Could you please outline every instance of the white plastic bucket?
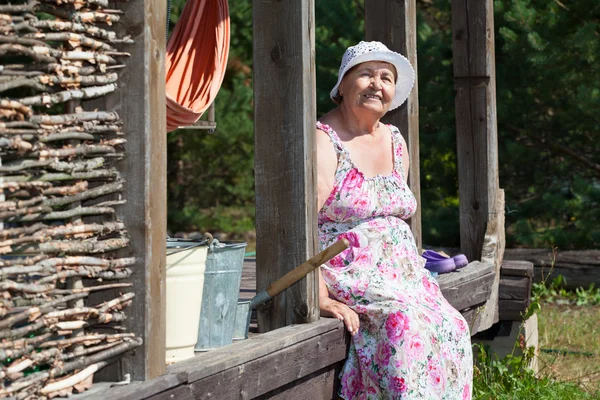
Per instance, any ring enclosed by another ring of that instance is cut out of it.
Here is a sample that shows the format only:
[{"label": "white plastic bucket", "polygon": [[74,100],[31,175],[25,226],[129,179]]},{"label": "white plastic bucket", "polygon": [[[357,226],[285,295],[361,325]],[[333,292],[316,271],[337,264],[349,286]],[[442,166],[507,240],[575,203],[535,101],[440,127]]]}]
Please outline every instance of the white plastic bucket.
[{"label": "white plastic bucket", "polygon": [[194,348],[197,340],[204,283],[204,277],[208,247],[205,242],[175,241],[169,240],[167,244],[166,299],[166,362],[169,364],[189,358],[194,355]]}]

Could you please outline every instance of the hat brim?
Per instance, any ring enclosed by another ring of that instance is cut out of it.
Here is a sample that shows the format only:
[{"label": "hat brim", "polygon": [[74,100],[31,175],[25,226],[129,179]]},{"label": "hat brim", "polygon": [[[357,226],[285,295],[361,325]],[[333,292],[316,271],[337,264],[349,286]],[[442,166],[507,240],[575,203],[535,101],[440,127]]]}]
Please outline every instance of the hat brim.
[{"label": "hat brim", "polygon": [[390,51],[373,51],[357,56],[350,61],[346,66],[344,70],[339,73],[338,80],[336,84],[330,93],[330,97],[333,101],[338,95],[338,89],[341,82],[347,71],[359,64],[370,61],[381,61],[390,63],[395,67],[397,76],[396,79],[396,88],[394,97],[392,100],[389,110],[393,110],[403,104],[409,96],[415,81],[415,72],[407,58],[398,53]]}]

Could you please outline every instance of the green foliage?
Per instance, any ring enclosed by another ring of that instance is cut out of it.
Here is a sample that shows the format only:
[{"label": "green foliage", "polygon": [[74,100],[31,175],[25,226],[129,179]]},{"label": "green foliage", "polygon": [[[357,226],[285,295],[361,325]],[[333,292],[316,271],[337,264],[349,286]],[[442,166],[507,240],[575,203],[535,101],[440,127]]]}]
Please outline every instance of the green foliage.
[{"label": "green foliage", "polygon": [[581,306],[596,305],[600,305],[600,288],[596,288],[593,282],[587,289],[582,287],[576,288],[575,291],[565,289],[566,279],[561,275],[559,275],[549,283],[543,282],[533,284],[533,296],[547,303],[566,304]]},{"label": "green foliage", "polygon": [[[597,0],[559,1],[537,0],[496,0],[495,4],[496,74],[500,186],[505,189],[507,209],[507,246],[589,248],[600,247],[600,157],[595,141],[600,118],[597,108],[600,98],[600,39],[600,4]],[[230,59],[223,87],[216,100],[218,129],[213,136],[200,132],[177,132],[169,136],[169,226],[172,231],[187,229],[221,230],[217,218],[207,226],[197,226],[206,220],[191,217],[196,211],[201,214],[220,206],[251,210],[253,200],[252,25],[251,0],[230,1],[231,31]],[[458,188],[450,1],[444,0],[419,0],[418,5],[417,28],[420,122],[421,195],[424,243],[430,245],[459,246]],[[364,38],[364,0],[316,2],[315,42],[318,116],[334,107],[328,94],[335,82],[343,50]],[[185,0],[172,0],[171,27],[176,22]]]},{"label": "green foliage", "polygon": [[[600,159],[594,137],[600,124],[597,106],[600,96],[600,70],[598,59],[600,48],[600,4],[595,0],[568,2],[540,0],[504,0],[495,2],[497,112],[500,173],[500,185],[505,189],[507,209],[507,241],[509,246],[541,247],[555,245],[562,249],[599,247],[600,235],[597,227],[600,222]],[[419,2],[418,32],[419,82],[423,220],[424,243],[458,246],[457,197],[452,66],[450,4],[444,0]]]},{"label": "green foliage", "polygon": [[594,0],[579,0],[575,2],[565,2],[538,0],[515,0],[511,1],[495,1],[496,24],[500,26],[496,37],[497,61],[497,99],[498,108],[501,184],[507,188],[507,205],[516,212],[507,215],[507,222],[511,229],[509,245],[541,246],[554,244],[563,249],[576,247],[591,248],[600,246],[600,238],[597,228],[600,218],[600,180],[599,157],[594,140],[600,121],[597,106],[599,101],[600,77],[599,57],[600,3]]},{"label": "green foliage", "polygon": [[429,245],[459,246],[459,224],[458,177],[456,151],[456,139],[454,113],[451,22],[450,15],[450,2],[438,1],[436,2],[421,2],[417,18],[417,28],[419,111],[422,224],[423,242]]},{"label": "green foliage", "polygon": [[[178,130],[168,135],[168,221],[170,232],[197,230],[208,231],[221,231],[240,234],[254,229],[254,178],[253,174],[254,160],[253,96],[251,74],[252,39],[251,34],[251,1],[239,0],[230,3],[231,33],[231,46],[228,66],[223,84],[215,101],[215,111],[217,127],[214,133],[210,134],[203,130]],[[184,1],[173,1],[172,13],[178,13]],[[172,15],[172,22],[177,20]]]},{"label": "green foliage", "polygon": [[[541,373],[537,374],[529,367],[537,356],[534,348],[526,346],[522,330],[519,331],[512,353],[500,359],[491,353],[489,348],[480,344],[474,344],[476,357],[474,369],[473,398],[479,400],[510,400],[514,399],[525,400],[550,400],[595,399],[599,393],[594,393],[582,390],[576,381],[556,380],[551,364],[544,362]],[[560,287],[564,282],[563,276],[559,276],[549,284],[546,283],[547,277],[540,283],[534,284],[530,305],[524,314],[523,321],[542,311],[542,303],[554,302],[560,299],[574,299],[576,304],[584,305],[580,299],[585,299],[586,305],[594,304],[589,300],[596,301],[600,298],[600,293],[591,286],[589,291],[577,290],[575,297]],[[543,360],[538,359],[537,363],[541,364]]]},{"label": "green foliage", "polygon": [[344,51],[350,46],[355,44],[364,39],[364,0],[358,1],[341,1],[331,2],[317,1],[315,5],[315,55],[316,61],[317,111],[318,115],[322,115],[336,106],[329,97],[331,90],[337,81],[340,64]]},{"label": "green foliage", "polygon": [[477,345],[479,350],[477,362],[474,373],[473,396],[474,400],[552,400],[595,399],[595,395],[582,390],[574,383],[557,381],[548,377],[538,378],[533,371],[527,367],[534,356],[533,348],[526,349],[523,356],[508,355],[503,359],[498,359],[490,355],[489,351],[481,345]]}]

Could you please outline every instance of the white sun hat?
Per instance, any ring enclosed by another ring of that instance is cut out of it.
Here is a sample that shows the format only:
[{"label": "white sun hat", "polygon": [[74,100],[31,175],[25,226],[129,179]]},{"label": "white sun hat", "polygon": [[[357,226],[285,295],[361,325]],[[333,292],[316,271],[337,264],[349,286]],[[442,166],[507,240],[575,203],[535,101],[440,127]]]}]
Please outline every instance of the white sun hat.
[{"label": "white sun hat", "polygon": [[397,74],[395,95],[391,103],[390,110],[397,108],[406,101],[412,89],[415,79],[415,72],[407,58],[400,54],[389,50],[383,43],[376,41],[367,42],[362,41],[356,45],[349,47],[344,53],[338,75],[338,81],[330,93],[331,100],[334,100],[338,95],[338,88],[346,72],[358,64],[370,61],[383,61],[394,65]]}]

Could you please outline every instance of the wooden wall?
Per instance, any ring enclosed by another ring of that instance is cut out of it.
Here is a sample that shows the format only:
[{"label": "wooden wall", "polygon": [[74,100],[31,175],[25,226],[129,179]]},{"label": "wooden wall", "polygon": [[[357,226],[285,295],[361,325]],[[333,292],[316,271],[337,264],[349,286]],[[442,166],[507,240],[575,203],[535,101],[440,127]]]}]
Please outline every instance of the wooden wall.
[{"label": "wooden wall", "polygon": [[[135,0],[116,4],[124,12],[121,17],[120,27],[122,36],[130,35],[135,42],[125,48],[131,54],[120,80],[120,90],[108,97],[107,106],[122,115],[127,140],[125,151],[127,157],[118,165],[126,182],[124,196],[127,202],[117,210],[118,216],[127,225],[130,235],[129,256],[134,255],[137,259],[131,279],[136,296],[131,306],[127,311],[128,318],[126,322],[128,329],[144,339],[143,345],[130,354],[122,358],[118,370],[112,367],[111,379],[122,379],[128,373],[133,380],[151,379],[165,372],[165,333],[166,225],[166,126],[165,85],[160,83],[165,81],[166,17],[166,7],[164,2],[159,0]],[[84,106],[93,108],[93,103]]]},{"label": "wooden wall", "polygon": [[470,260],[480,260],[487,223],[493,216],[499,183],[498,178],[498,156],[497,145],[495,67],[493,7],[493,0],[470,1],[466,0],[452,0],[453,59],[454,63],[457,146],[459,181],[461,250]]},{"label": "wooden wall", "polygon": [[[253,2],[254,59],[255,143],[255,171],[257,254],[257,287],[263,288],[296,266],[315,254],[317,229],[315,151],[316,110],[315,89],[314,18],[314,0],[296,0],[287,2],[275,1]],[[318,294],[318,275],[314,273],[277,297],[258,313],[258,322],[260,331],[267,331],[294,323],[309,322],[319,319]]]}]

